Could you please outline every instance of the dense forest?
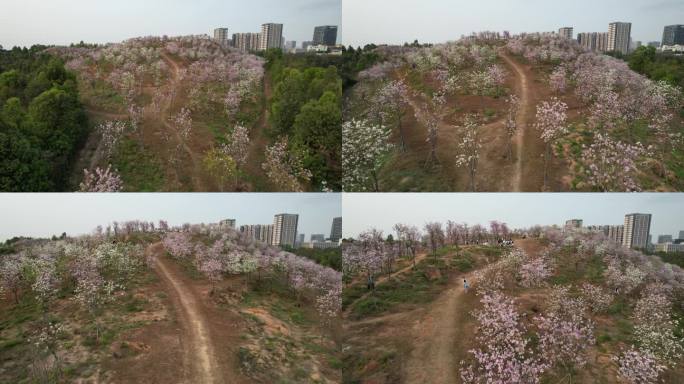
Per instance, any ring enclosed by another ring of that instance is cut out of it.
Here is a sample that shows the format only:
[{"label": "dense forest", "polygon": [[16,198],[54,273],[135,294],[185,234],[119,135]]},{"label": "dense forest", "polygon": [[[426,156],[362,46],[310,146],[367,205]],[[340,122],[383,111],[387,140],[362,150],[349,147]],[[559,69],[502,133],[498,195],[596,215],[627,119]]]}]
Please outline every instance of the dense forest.
[{"label": "dense forest", "polygon": [[45,47],[35,46],[29,49],[15,48],[11,50],[0,50],[0,190],[21,192],[64,191],[68,189],[67,178],[75,155],[83,142],[87,129],[87,118],[79,99],[75,76],[67,71],[61,61],[42,52]]},{"label": "dense forest", "polygon": [[643,46],[637,49],[625,58],[629,64],[630,68],[635,71],[645,75],[653,80],[660,81],[665,81],[673,85],[684,87],[684,56],[678,56],[662,53],[658,53],[655,47]]},{"label": "dense forest", "polygon": [[[291,138],[289,150],[300,155],[305,168],[312,172],[312,184],[321,189],[340,190],[341,170],[341,129],[342,119],[341,106],[342,84],[336,65],[328,64],[312,55],[283,55],[280,50],[266,52],[267,70],[273,84],[273,94],[270,99],[270,119],[273,136],[286,136]],[[325,180],[335,180],[333,185],[325,185]]]}]

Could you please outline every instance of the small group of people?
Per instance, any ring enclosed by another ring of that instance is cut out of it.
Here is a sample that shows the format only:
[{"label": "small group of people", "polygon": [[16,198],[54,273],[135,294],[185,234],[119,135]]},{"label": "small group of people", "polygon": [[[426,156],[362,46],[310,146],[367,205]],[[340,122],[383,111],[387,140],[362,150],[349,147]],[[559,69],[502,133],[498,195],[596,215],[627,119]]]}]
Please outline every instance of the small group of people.
[{"label": "small group of people", "polygon": [[514,243],[512,240],[508,240],[500,239],[498,241],[498,245],[501,247],[510,247],[514,245]]}]

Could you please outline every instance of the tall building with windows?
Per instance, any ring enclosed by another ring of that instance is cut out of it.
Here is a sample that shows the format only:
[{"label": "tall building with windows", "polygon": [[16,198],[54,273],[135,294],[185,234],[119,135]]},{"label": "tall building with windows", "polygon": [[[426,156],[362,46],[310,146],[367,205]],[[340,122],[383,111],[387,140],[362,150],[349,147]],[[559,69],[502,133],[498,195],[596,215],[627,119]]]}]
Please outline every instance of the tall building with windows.
[{"label": "tall building with windows", "polygon": [[564,27],[559,29],[558,34],[562,37],[567,39],[572,40],[574,35],[574,28],[572,27]]},{"label": "tall building with windows", "polygon": [[295,244],[297,236],[298,218],[298,214],[279,214],[274,217],[273,230],[271,245],[278,246],[288,246],[293,247]]},{"label": "tall building with windows", "polygon": [[600,51],[601,52],[607,52],[608,50],[608,38],[609,34],[607,32],[603,32],[601,33],[597,33],[596,40],[596,50]]},{"label": "tall building with windows", "polygon": [[609,24],[608,37],[608,44],[607,51],[612,52],[619,52],[623,54],[628,54],[630,49],[631,39],[631,23],[625,22],[615,22]]},{"label": "tall building with windows", "polygon": [[680,231],[679,234],[678,239],[684,239],[684,231]]},{"label": "tall building with windows", "polygon": [[312,243],[319,242],[325,242],[325,235],[323,234],[312,234],[311,237],[311,241]]},{"label": "tall building with windows", "polygon": [[223,46],[227,46],[228,44],[228,28],[218,28],[214,29],[214,38],[217,42]]},{"label": "tall building with windows", "polygon": [[272,240],[273,226],[271,225],[244,225],[240,227],[240,232],[244,234],[248,237],[255,241],[259,241],[266,244],[271,244]]},{"label": "tall building with windows", "polygon": [[233,47],[240,50],[244,52],[255,51],[259,49],[260,34],[256,33],[239,33],[233,34],[232,43]]},{"label": "tall building with windows", "polygon": [[220,227],[225,228],[231,228],[235,229],[236,227],[236,220],[234,219],[227,219],[219,222]]},{"label": "tall building with windows", "polygon": [[598,33],[595,32],[591,33],[579,33],[577,40],[579,45],[589,50],[597,50],[597,41]]},{"label": "tall building with windows", "polygon": [[672,25],[664,27],[664,30],[662,42],[662,46],[684,45],[684,25]]},{"label": "tall building with windows", "polygon": [[658,244],[672,243],[673,241],[673,236],[671,235],[661,235],[659,236],[658,237]]},{"label": "tall building with windows", "polygon": [[581,219],[574,219],[566,221],[565,226],[567,228],[578,228],[576,229],[582,228],[583,224],[583,220]]},{"label": "tall building with windows", "polygon": [[607,226],[607,231],[606,236],[612,241],[619,244],[623,243],[624,225],[609,225],[611,226]]},{"label": "tall building with windows", "polygon": [[330,236],[330,241],[335,243],[339,242],[342,238],[342,217],[338,217],[333,219]]},{"label": "tall building with windows", "polygon": [[277,48],[283,49],[283,24],[269,23],[262,25],[259,44],[259,50],[263,51],[268,49]]},{"label": "tall building with windows", "polygon": [[337,40],[338,26],[317,26],[314,30],[313,41],[313,45],[322,45],[333,46],[337,44]]},{"label": "tall building with windows", "polygon": [[650,228],[652,215],[650,214],[633,213],[625,216],[624,229],[622,245],[628,248],[646,249],[649,243]]}]

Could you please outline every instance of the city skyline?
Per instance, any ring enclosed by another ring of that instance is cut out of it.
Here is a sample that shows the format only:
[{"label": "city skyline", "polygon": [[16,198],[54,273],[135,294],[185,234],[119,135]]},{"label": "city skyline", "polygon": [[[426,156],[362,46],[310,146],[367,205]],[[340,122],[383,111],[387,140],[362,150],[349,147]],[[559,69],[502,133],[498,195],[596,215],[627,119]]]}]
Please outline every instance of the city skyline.
[{"label": "city skyline", "polygon": [[[498,193],[494,194],[441,194],[425,193],[420,195],[386,194],[379,196],[368,194],[343,195],[342,200],[345,223],[343,229],[344,238],[355,237],[361,232],[373,227],[384,231],[385,235],[393,233],[392,226],[398,222],[418,226],[421,230],[426,222],[451,220],[461,223],[488,225],[491,220],[506,222],[510,228],[525,228],[535,225],[556,225],[562,228],[567,221],[573,219],[582,219],[584,227],[603,225],[624,225],[626,215],[634,213],[652,214],[651,233],[655,237],[661,234],[675,234],[684,229],[684,220],[680,216],[681,206],[684,206],[684,195],[665,195],[654,193],[626,194],[545,194],[541,193],[519,194]],[[370,223],[368,217],[373,217]]]},{"label": "city skyline", "polygon": [[[243,32],[259,32],[262,25],[268,23],[284,23],[283,36],[288,40],[307,41],[312,39],[314,28],[321,25],[341,25],[341,9],[340,0],[293,0],[286,2],[275,0],[257,0],[245,3],[234,0],[200,0],[192,2],[177,0],[166,1],[158,0],[141,1],[125,0],[114,2],[97,2],[82,0],[54,0],[50,2],[35,0],[11,0],[3,4],[5,12],[0,15],[0,45],[7,49],[17,46],[30,46],[35,44],[66,45],[83,41],[90,43],[102,43],[118,42],[131,38],[145,36],[204,34],[212,36],[215,28],[228,28],[228,34]],[[233,11],[240,8],[238,13]]]},{"label": "city skyline", "polygon": [[98,225],[106,225],[114,221],[143,220],[152,221],[167,220],[171,226],[185,223],[217,223],[226,219],[237,219],[237,229],[244,224],[272,224],[275,215],[283,213],[299,214],[299,230],[303,233],[318,233],[323,229],[328,228],[334,217],[342,216],[340,194],[255,193],[251,194],[208,194],[172,193],[165,194],[0,194],[0,212],[4,212],[0,224],[0,242],[16,236],[40,237],[45,238],[65,232],[72,236],[89,233]]},{"label": "city skyline", "polygon": [[[585,32],[607,32],[611,22],[632,22],[632,41],[641,41],[645,44],[650,41],[661,41],[665,25],[681,24],[684,19],[684,2],[668,0],[651,1],[647,0],[632,0],[628,1],[610,0],[599,3],[586,0],[561,3],[538,0],[531,0],[524,3],[501,0],[474,3],[461,0],[432,0],[421,3],[421,7],[411,6],[416,2],[407,0],[378,0],[371,2],[359,0],[345,0],[342,4],[342,13],[344,33],[343,40],[344,45],[362,46],[369,43],[382,44],[402,44],[417,39],[421,42],[440,43],[457,39],[470,33],[488,30],[501,32],[507,30],[514,34],[522,32],[556,32],[563,27],[573,27],[575,34]],[[391,18],[376,17],[389,9],[393,12]]]}]

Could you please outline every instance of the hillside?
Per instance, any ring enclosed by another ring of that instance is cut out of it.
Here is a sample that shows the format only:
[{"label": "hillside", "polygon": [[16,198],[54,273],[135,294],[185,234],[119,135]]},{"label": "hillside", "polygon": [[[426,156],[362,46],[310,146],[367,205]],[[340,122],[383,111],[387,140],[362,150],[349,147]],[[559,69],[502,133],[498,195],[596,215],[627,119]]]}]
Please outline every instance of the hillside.
[{"label": "hillside", "polygon": [[665,82],[655,82],[629,69],[626,63],[614,58],[583,50],[576,42],[542,34],[522,35],[505,40],[483,33],[471,38],[433,46],[378,47],[375,52],[382,58],[379,63],[359,74],[359,81],[345,100],[345,164],[344,189],[350,191],[477,191],[483,192],[596,191],[678,191],[684,189],[681,180],[684,164],[681,147],[684,130],[681,88]]},{"label": "hillside", "polygon": [[[435,383],[534,382],[629,383],[679,383],[684,377],[684,271],[678,267],[610,243],[602,235],[586,232],[563,232],[548,228],[532,238],[518,238],[511,248],[463,243],[463,237],[447,237],[447,243],[457,242],[433,252],[418,251],[414,268],[410,250],[402,258],[403,241],[393,246],[365,234],[345,251],[345,287],[343,297],[345,337],[343,353],[345,383]],[[389,276],[388,265],[393,265],[391,278],[376,279],[376,289],[370,293],[366,285],[366,274]],[[464,290],[463,279],[467,279],[470,289]],[[376,249],[373,257],[368,249]]]},{"label": "hillside", "polygon": [[[85,177],[87,190],[97,190],[98,179],[116,178],[120,189],[128,191],[302,191],[339,189],[338,160],[339,141],[329,139],[329,132],[339,131],[339,97],[335,87],[341,82],[334,66],[331,70],[310,66],[302,69],[308,74],[298,87],[329,87],[318,93],[312,90],[298,98],[293,94],[285,107],[289,117],[285,122],[276,119],[283,113],[280,100],[290,78],[272,70],[283,55],[267,52],[260,56],[222,47],[207,36],[164,37],[135,38],[117,44],[93,45],[83,44],[50,48],[45,51],[64,60],[66,68],[77,75],[80,96],[90,119],[90,135],[78,158],[71,181],[76,188],[84,179],[84,170],[95,175],[94,182]],[[310,130],[322,130],[317,141],[309,140]],[[102,176],[101,171],[109,169],[112,175]],[[327,71],[324,79],[316,72]],[[323,150],[328,157],[318,158]],[[333,95],[324,95],[330,89]]]},{"label": "hillside", "polygon": [[0,260],[0,382],[89,382],[112,383],[147,382],[197,382],[197,378],[206,383],[294,382],[331,383],[340,381],[337,339],[340,274],[306,259],[242,238],[238,232],[215,225],[187,225],[182,228],[168,228],[167,223],[127,222],[97,230],[92,236],[51,240],[18,240]]}]

